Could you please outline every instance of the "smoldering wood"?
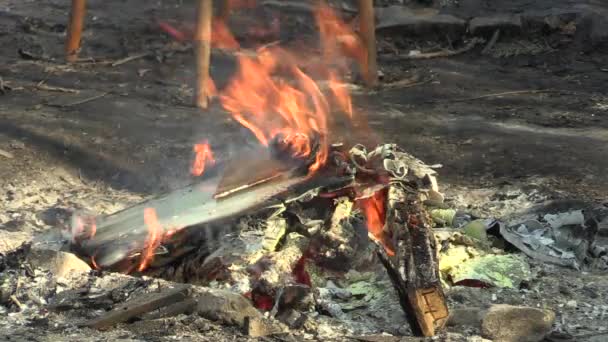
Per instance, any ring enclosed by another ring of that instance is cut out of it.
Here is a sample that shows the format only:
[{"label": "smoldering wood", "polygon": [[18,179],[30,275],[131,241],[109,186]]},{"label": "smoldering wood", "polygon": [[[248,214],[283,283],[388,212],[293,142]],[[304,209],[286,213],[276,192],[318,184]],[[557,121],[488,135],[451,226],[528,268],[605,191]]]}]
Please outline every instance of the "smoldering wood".
[{"label": "smoldering wood", "polygon": [[388,273],[400,298],[400,303],[405,311],[411,328],[416,335],[434,336],[436,330],[442,328],[448,318],[448,310],[440,279],[435,239],[431,229],[430,219],[422,204],[422,199],[415,185],[400,181],[392,184],[388,189],[386,221],[386,228],[393,234],[395,245],[395,256],[389,256],[384,249],[380,248],[378,254]]},{"label": "smoldering wood", "polygon": [[148,228],[145,222],[143,213],[146,208],[154,208],[158,217],[158,222],[163,228],[163,234],[172,229],[184,229],[190,227],[202,228],[204,224],[220,221],[238,215],[244,215],[249,211],[277,202],[272,198],[305,180],[303,176],[290,177],[290,173],[280,177],[274,178],[272,182],[263,183],[242,192],[219,199],[213,198],[220,178],[213,178],[170,193],[164,196],[129,208],[108,216],[95,217],[96,234],[92,238],[82,241],[76,248],[90,256],[95,256],[95,262],[102,267],[111,266],[126,258],[135,250],[141,250],[148,234]]}]

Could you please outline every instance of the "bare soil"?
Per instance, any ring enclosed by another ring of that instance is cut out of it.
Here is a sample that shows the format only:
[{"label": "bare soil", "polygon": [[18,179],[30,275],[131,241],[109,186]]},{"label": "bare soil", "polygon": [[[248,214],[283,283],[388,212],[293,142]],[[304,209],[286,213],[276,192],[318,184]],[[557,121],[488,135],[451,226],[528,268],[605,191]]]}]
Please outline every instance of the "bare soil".
[{"label": "bare soil", "polygon": [[[63,64],[63,44],[69,1],[6,1],[0,5],[0,73],[5,89],[0,95],[0,149],[13,156],[0,155],[0,232],[4,244],[26,240],[33,233],[48,229],[62,214],[62,209],[80,207],[107,213],[192,181],[188,173],[192,144],[203,138],[210,140],[218,159],[227,159],[235,151],[255,140],[216,104],[204,113],[193,107],[194,61],[192,51],[167,50],[174,43],[157,28],[157,20],[192,22],[194,1],[88,1],[88,11],[81,58],[114,59],[149,51],[151,55],[114,67],[97,63]],[[372,91],[358,90],[355,100],[357,111],[363,114],[382,141],[395,142],[429,164],[441,163],[440,178],[451,196],[462,195],[476,206],[486,199],[473,197],[474,190],[513,187],[524,193],[534,188],[552,198],[570,198],[596,203],[607,203],[608,171],[608,50],[601,47],[588,51],[567,45],[548,51],[499,58],[480,54],[481,48],[455,57],[390,63],[379,60],[385,84]],[[455,305],[466,306],[500,302],[549,307],[557,312],[561,328],[575,335],[590,335],[577,340],[592,340],[608,314],[605,274],[584,273],[536,264],[537,276],[529,289],[505,293],[497,290],[459,289],[449,295]],[[230,61],[214,55],[211,72],[220,79],[231,71]],[[235,331],[213,331],[208,340],[231,339]],[[51,332],[45,338],[31,329],[21,335],[36,340],[53,340]],[[42,81],[48,86],[75,89],[78,93],[45,90],[37,85]],[[512,37],[502,43],[520,45],[538,38]],[[412,79],[414,85],[386,86],[392,81]],[[478,98],[483,95],[517,91],[521,93]],[[119,340],[114,332],[98,339]],[[572,299],[579,303],[575,308],[562,305]],[[10,337],[13,331],[1,331],[0,336]]]}]

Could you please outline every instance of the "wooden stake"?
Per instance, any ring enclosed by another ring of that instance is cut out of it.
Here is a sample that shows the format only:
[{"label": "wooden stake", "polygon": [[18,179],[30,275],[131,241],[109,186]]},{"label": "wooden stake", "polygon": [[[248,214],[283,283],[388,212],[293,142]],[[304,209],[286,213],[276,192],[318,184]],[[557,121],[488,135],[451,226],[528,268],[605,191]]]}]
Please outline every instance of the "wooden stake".
[{"label": "wooden stake", "polygon": [[85,11],[86,0],[72,0],[70,19],[68,26],[65,46],[66,60],[70,63],[76,62],[80,47]]},{"label": "wooden stake", "polygon": [[197,78],[196,106],[204,109],[208,107],[209,95],[207,91],[209,82],[209,71],[211,47],[212,7],[212,0],[199,0],[199,4],[197,13],[196,30],[195,34],[196,54]]},{"label": "wooden stake", "polygon": [[373,0],[358,0],[359,13],[360,35],[367,51],[366,63],[362,67],[362,73],[367,86],[371,87],[376,85],[377,81],[376,40],[375,42],[375,24]]}]

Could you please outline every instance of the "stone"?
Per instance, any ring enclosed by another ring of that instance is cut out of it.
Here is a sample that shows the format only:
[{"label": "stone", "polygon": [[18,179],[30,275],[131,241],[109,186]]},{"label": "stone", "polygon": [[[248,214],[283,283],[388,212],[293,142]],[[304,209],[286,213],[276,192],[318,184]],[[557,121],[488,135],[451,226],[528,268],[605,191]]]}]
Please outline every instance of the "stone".
[{"label": "stone", "polygon": [[212,289],[198,294],[198,305],[197,312],[202,316],[208,319],[236,325],[243,326],[247,317],[261,317],[262,315],[251,303],[250,301],[241,295],[223,290],[218,290]]},{"label": "stone", "polygon": [[39,249],[32,249],[25,260],[34,268],[39,268],[51,272],[56,277],[65,277],[74,273],[83,273],[88,272],[92,269],[87,263],[73,254],[67,252]]},{"label": "stone", "polygon": [[552,325],[555,320],[555,313],[550,310],[546,310],[528,307],[499,304],[490,307],[482,322],[482,336],[495,341],[506,342],[532,342],[541,341],[551,330]]},{"label": "stone", "polygon": [[500,30],[501,34],[505,34],[509,35],[520,34],[522,31],[522,23],[521,16],[517,15],[494,15],[496,16],[477,17],[472,19],[469,23],[469,31],[472,35],[490,37],[496,30]]},{"label": "stone", "polygon": [[25,243],[32,239],[32,234],[27,232],[19,231],[8,231],[0,228],[0,253],[5,254],[15,250]]},{"label": "stone", "polygon": [[571,308],[577,308],[578,304],[577,306],[577,301],[573,300],[569,300],[566,304],[566,307]]},{"label": "stone", "polygon": [[258,338],[284,333],[289,330],[285,326],[278,322],[268,319],[264,317],[248,317],[245,322],[244,329],[245,333],[249,336],[254,338]]},{"label": "stone", "polygon": [[485,312],[482,308],[468,307],[466,308],[455,308],[451,310],[448,320],[446,324],[449,326],[461,326],[480,327]]}]

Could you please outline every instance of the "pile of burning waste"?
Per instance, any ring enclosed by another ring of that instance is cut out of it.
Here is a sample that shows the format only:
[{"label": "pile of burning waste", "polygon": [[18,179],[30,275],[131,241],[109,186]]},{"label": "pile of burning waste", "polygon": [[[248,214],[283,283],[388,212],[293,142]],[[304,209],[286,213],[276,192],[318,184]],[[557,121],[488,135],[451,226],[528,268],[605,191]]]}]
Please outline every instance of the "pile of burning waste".
[{"label": "pile of burning waste", "polygon": [[[369,152],[361,144],[348,149],[340,145],[330,145],[326,162],[311,175],[310,168],[318,159],[311,155],[298,159],[292,154],[285,155],[285,145],[272,143],[266,159],[255,156],[261,171],[256,178],[253,169],[220,172],[224,177],[209,177],[191,186],[111,215],[94,217],[83,214],[73,216],[70,248],[96,268],[131,273],[135,272],[179,282],[224,288],[249,298],[255,307],[277,317],[293,316],[298,309],[304,312],[320,310],[340,317],[341,309],[331,298],[339,289],[328,290],[327,283],[353,272],[365,272],[383,264],[390,275],[414,331],[431,336],[443,323],[448,313],[440,284],[434,238],[431,229],[431,220],[422,203],[427,200],[441,201],[434,170],[392,144],[381,145]],[[297,320],[288,324],[295,328],[304,321]]]}]

